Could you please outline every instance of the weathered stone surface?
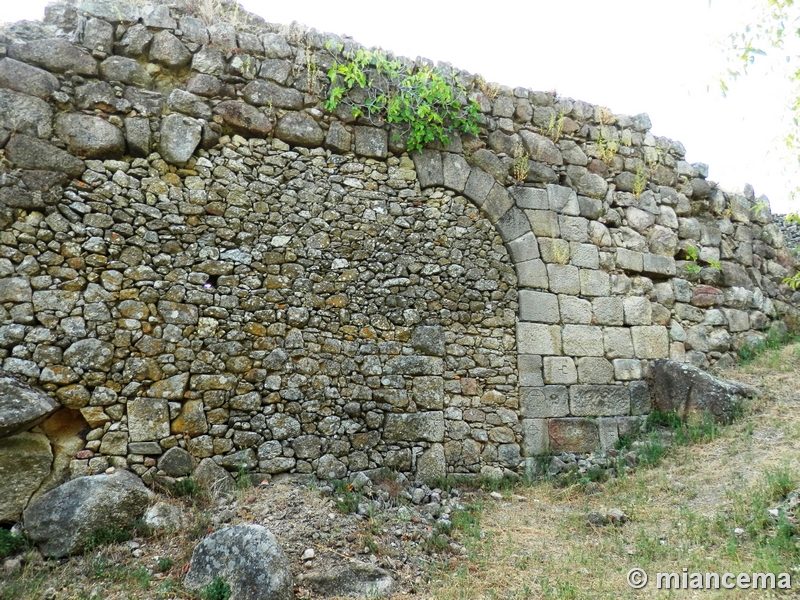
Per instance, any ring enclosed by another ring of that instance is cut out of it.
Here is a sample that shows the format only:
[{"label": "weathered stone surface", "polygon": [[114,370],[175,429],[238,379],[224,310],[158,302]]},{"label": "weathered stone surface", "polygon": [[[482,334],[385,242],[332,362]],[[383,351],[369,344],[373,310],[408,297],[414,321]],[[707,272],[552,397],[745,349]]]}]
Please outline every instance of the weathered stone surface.
[{"label": "weathered stone surface", "polygon": [[12,58],[42,67],[50,71],[59,73],[67,71],[72,71],[79,75],[90,76],[97,76],[98,68],[95,59],[84,50],[77,47],[63,38],[35,39],[22,44],[12,44],[7,54]]},{"label": "weathered stone surface", "polygon": [[175,88],[170,94],[167,100],[167,104],[171,110],[185,114],[192,117],[208,120],[212,118],[212,113],[211,109],[203,99],[193,93]]},{"label": "weathered stone surface", "polygon": [[168,475],[174,477],[179,477],[188,475],[194,470],[195,464],[195,460],[188,451],[178,447],[174,447],[167,450],[158,460],[158,468],[163,471]]},{"label": "weathered stone surface", "polygon": [[161,137],[158,149],[164,160],[170,163],[182,166],[191,158],[202,137],[202,127],[199,122],[191,118],[176,114],[172,114],[162,118],[161,123]]},{"label": "weathered stone surface", "polygon": [[171,422],[171,429],[172,433],[181,434],[186,434],[191,436],[202,435],[208,431],[208,425],[202,401],[198,400],[189,400],[184,403],[178,416]]},{"label": "weathered stone surface", "polygon": [[[51,108],[46,102],[39,98],[7,89],[0,89],[0,127],[10,131],[37,137],[47,137],[51,134],[53,113]],[[13,137],[20,137],[18,134]]]},{"label": "weathered stone surface", "polygon": [[160,501],[148,508],[143,517],[143,521],[149,530],[159,533],[176,533],[186,527],[189,520],[179,506],[165,501]]},{"label": "weathered stone surface", "polygon": [[349,561],[348,563],[330,570],[317,570],[305,573],[298,578],[298,582],[301,586],[309,588],[323,597],[335,597],[380,598],[392,596],[396,590],[396,583],[388,571],[370,564],[357,561]]},{"label": "weathered stone surface", "polygon": [[0,280],[0,302],[13,302],[17,303],[26,302],[30,302],[32,298],[32,290],[28,279],[21,277],[9,277]]},{"label": "weathered stone surface", "polygon": [[559,419],[551,419],[548,424],[549,430],[549,445],[551,453],[564,451],[573,452],[590,452],[600,448],[599,428],[596,422],[590,419],[580,418],[561,418]]},{"label": "weathered stone surface", "polygon": [[562,342],[561,327],[554,325],[549,325],[519,322],[517,325],[517,337],[519,352],[523,354],[556,355],[561,354]]},{"label": "weathered stone surface", "polygon": [[444,438],[444,417],[441,411],[430,411],[428,412],[401,414],[387,414],[384,426],[384,437],[388,442],[405,441],[417,441],[442,442]]},{"label": "weathered stone surface", "polygon": [[137,476],[121,469],[113,474],[82,477],[72,480],[39,497],[24,510],[25,529],[31,541],[38,546],[43,555],[50,557],[61,557],[81,552],[92,535],[102,528],[131,526],[135,520],[142,517],[148,505],[150,493]]},{"label": "weathered stone surface", "polygon": [[350,152],[352,143],[352,136],[346,128],[345,126],[338,122],[331,123],[325,138],[325,145],[333,151],[344,154]]},{"label": "weathered stone surface", "polygon": [[280,139],[290,144],[311,147],[321,146],[325,136],[323,131],[312,117],[306,113],[300,112],[288,112],[279,119],[275,128],[274,135]]},{"label": "weathered stone surface", "polygon": [[468,163],[462,156],[452,153],[443,153],[443,185],[460,193],[464,191],[471,170]]},{"label": "weathered stone surface", "polygon": [[36,169],[62,172],[74,177],[78,176],[86,169],[83,161],[58,148],[47,142],[25,135],[17,135],[12,136],[6,147],[6,157],[17,166],[26,169]]},{"label": "weathered stone surface", "polygon": [[221,116],[225,124],[236,132],[246,135],[261,136],[265,136],[273,129],[274,125],[272,121],[265,115],[253,107],[245,103],[232,100],[228,100],[219,103],[214,109],[213,113]]},{"label": "weathered stone surface", "polygon": [[125,56],[134,58],[138,57],[147,52],[147,51],[154,35],[141,23],[136,23],[127,29],[118,45],[119,53]]},{"label": "weathered stone surface", "polygon": [[599,327],[587,325],[578,325],[568,324],[563,327],[562,338],[563,336],[563,350],[565,354],[572,356],[604,356],[603,330]]},{"label": "weathered stone surface", "polygon": [[[411,154],[419,182],[422,188],[445,185],[442,157],[442,153],[435,150],[424,149]],[[464,183],[462,183],[462,191],[467,179],[464,179]]]},{"label": "weathered stone surface", "polygon": [[289,600],[294,597],[293,582],[288,560],[279,545],[274,535],[261,525],[239,525],[222,529],[204,538],[194,550],[183,584],[187,589],[196,591],[205,587],[222,574],[226,582],[231,588],[231,597],[243,600],[259,600],[265,598],[280,600]]},{"label": "weathered stone surface", "polygon": [[431,356],[445,356],[445,332],[443,327],[439,326],[418,326],[414,331],[410,342],[413,348],[419,353]]},{"label": "weathered stone surface", "polygon": [[355,150],[356,154],[372,158],[386,158],[388,150],[388,134],[386,130],[372,127],[357,126],[354,129]]},{"label": "weathered stone surface", "polygon": [[531,159],[535,161],[555,165],[563,165],[563,158],[561,152],[554,143],[550,139],[546,137],[528,130],[521,130],[519,134],[526,151]]},{"label": "weathered stone surface", "polygon": [[35,389],[11,376],[4,375],[0,377],[0,438],[8,437],[28,429],[39,423],[59,408],[59,404],[43,392]]},{"label": "weathered stone surface", "polygon": [[753,387],[733,381],[719,379],[691,365],[668,360],[656,360],[652,366],[652,401],[655,408],[666,412],[673,411],[684,419],[701,420],[704,414],[709,413],[719,422],[730,423],[740,414],[745,403],[758,395],[758,391]]},{"label": "weathered stone surface", "polygon": [[169,400],[182,400],[188,385],[190,373],[181,373],[152,384],[147,392],[147,396],[154,398],[161,398]]},{"label": "weathered stone surface", "polygon": [[176,36],[167,31],[160,31],[153,36],[150,48],[149,57],[152,62],[158,63],[170,68],[179,68],[189,64],[192,58],[191,54]]},{"label": "weathered stone surface", "polygon": [[577,416],[608,416],[625,415],[630,413],[630,394],[626,387],[619,385],[575,385],[570,388],[570,406],[571,414]]},{"label": "weathered stone surface", "polygon": [[636,358],[648,359],[667,358],[669,350],[668,346],[669,344],[668,332],[665,326],[637,326],[631,327],[631,332]]},{"label": "weathered stone surface", "polygon": [[444,448],[443,444],[433,444],[430,448],[421,454],[417,460],[416,478],[421,481],[433,482],[446,476],[446,462]]},{"label": "weathered stone surface", "polygon": [[116,81],[127,84],[142,87],[149,87],[152,83],[152,79],[147,70],[134,59],[117,56],[111,56],[103,61],[100,65],[100,76],[107,81]]},{"label": "weathered stone surface", "polygon": [[96,339],[86,339],[74,343],[65,351],[63,356],[65,364],[74,368],[81,368],[88,371],[106,371],[110,368],[113,358],[113,347],[110,343],[101,341]]},{"label": "weathered stone surface", "polygon": [[60,84],[57,78],[47,71],[7,57],[0,59],[0,86],[11,90],[40,98],[45,100],[49,99],[52,93],[60,89]]},{"label": "weathered stone surface", "polygon": [[195,470],[193,476],[201,487],[210,497],[215,498],[232,494],[236,489],[236,482],[227,470],[218,464],[211,458],[204,458],[199,464]]},{"label": "weathered stone surface", "polygon": [[122,131],[102,118],[79,114],[70,114],[66,113],[57,116],[55,124],[55,131],[58,136],[67,143],[68,149],[72,154],[89,158],[95,158],[112,159],[121,157],[125,150],[125,141]]},{"label": "weathered stone surface", "polygon": [[289,88],[285,88],[268,81],[253,81],[243,88],[242,95],[247,102],[256,106],[269,106],[297,111],[303,109],[303,100],[302,95],[299,91]]},{"label": "weathered stone surface", "polygon": [[91,51],[95,51],[109,53],[113,52],[114,33],[114,29],[112,25],[103,20],[95,18],[90,18],[85,24],[83,36],[83,45]]},{"label": "weathered stone surface", "polygon": [[131,442],[156,441],[168,437],[170,433],[169,410],[166,400],[138,398],[129,401],[127,405],[129,434]]},{"label": "weathered stone surface", "polygon": [[40,433],[24,432],[0,439],[0,523],[17,522],[31,497],[50,473],[53,456],[50,444],[46,436]]}]

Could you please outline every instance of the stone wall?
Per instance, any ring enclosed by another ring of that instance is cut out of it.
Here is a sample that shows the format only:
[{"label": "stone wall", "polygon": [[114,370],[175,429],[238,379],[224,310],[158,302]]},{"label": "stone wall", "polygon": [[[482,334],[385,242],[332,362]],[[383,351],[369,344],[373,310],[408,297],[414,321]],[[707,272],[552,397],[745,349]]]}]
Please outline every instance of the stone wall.
[{"label": "stone wall", "polygon": [[75,419],[84,419],[83,444],[69,465],[72,476],[124,466],[150,478],[163,451],[180,445],[197,458],[211,457],[230,470],[293,471],[332,477],[383,466],[432,478],[450,472],[494,472],[523,469],[528,458],[551,451],[596,449],[636,430],[649,409],[648,361],[667,357],[705,367],[733,363],[737,349],[797,316],[790,289],[779,283],[795,266],[763,197],[718,190],[702,164],[687,164],[681,144],[651,135],[648,116],[615,115],[605,108],[524,89],[495,88],[446,64],[481,106],[481,136],[454,136],[449,146],[408,154],[395,129],[322,108],[334,55],[326,41],[356,49],[354,42],[299,27],[272,26],[244,13],[239,24],[206,23],[184,7],[83,0],[49,7],[45,23],[19,23],[0,32],[0,312],[0,354],[4,371],[49,393]]}]

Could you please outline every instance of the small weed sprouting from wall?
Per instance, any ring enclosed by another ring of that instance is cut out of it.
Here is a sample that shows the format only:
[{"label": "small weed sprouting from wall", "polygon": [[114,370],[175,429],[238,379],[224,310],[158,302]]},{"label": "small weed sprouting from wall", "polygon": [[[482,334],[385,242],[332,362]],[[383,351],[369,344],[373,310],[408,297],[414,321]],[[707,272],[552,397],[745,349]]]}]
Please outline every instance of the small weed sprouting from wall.
[{"label": "small weed sprouting from wall", "polygon": [[[360,49],[355,53],[346,57],[346,62],[336,62],[327,73],[331,83],[328,97],[324,104],[325,109],[332,112],[342,103],[350,106],[354,117],[362,117],[377,125],[383,121],[400,125],[402,130],[400,135],[408,134],[407,147],[409,151],[420,150],[431,142],[439,142],[446,146],[450,141],[448,132],[455,131],[477,135],[480,112],[478,103],[474,100],[463,103],[457,96],[466,96],[466,89],[452,77],[443,75],[439,70],[424,65],[405,70],[401,61],[389,59],[383,52]],[[363,100],[354,100],[349,93],[355,88],[363,90],[367,97]],[[325,46],[331,50],[330,43]]]}]

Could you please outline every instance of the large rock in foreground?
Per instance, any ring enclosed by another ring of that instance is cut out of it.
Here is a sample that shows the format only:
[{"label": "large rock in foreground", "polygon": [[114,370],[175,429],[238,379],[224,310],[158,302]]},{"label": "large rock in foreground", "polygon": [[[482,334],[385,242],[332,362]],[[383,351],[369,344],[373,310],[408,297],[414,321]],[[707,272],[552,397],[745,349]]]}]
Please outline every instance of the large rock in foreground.
[{"label": "large rock in foreground", "polygon": [[44,393],[7,375],[0,375],[0,438],[7,437],[26,430],[41,422],[49,415],[56,411],[60,406],[57,402]]},{"label": "large rock in foreground", "polygon": [[674,412],[683,419],[697,418],[708,411],[718,422],[731,423],[740,412],[745,401],[758,395],[758,390],[750,386],[738,382],[720,379],[691,365],[668,360],[658,360],[653,363],[653,380],[652,391],[654,408],[664,412]]},{"label": "large rock in foreground", "polygon": [[23,513],[25,529],[31,541],[39,547],[43,555],[50,557],[61,557],[81,552],[93,535],[105,528],[114,527],[128,528],[136,520],[142,517],[148,506],[150,493],[137,476],[127,471],[119,471],[111,475],[101,475],[76,478],[39,497]]},{"label": "large rock in foreground", "polygon": [[32,495],[39,489],[42,483],[50,474],[53,455],[49,441],[44,434],[24,432],[11,437],[0,439],[0,522],[17,522]]},{"label": "large rock in foreground", "polygon": [[226,528],[207,536],[194,550],[188,571],[184,580],[184,586],[190,590],[199,590],[213,582],[218,577],[222,577],[231,588],[231,600],[289,600],[294,597],[293,582],[288,560],[271,532],[260,525],[241,525]]}]

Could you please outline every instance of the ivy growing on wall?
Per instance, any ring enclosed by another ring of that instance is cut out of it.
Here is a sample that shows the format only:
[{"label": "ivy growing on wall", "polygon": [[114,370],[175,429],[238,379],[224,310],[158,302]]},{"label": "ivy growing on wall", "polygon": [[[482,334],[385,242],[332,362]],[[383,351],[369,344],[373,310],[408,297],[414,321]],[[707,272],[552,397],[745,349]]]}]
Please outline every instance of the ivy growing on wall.
[{"label": "ivy growing on wall", "polygon": [[466,100],[466,89],[451,76],[442,74],[439,70],[425,65],[406,69],[400,61],[388,58],[383,52],[360,49],[355,53],[348,56],[344,62],[335,61],[328,74],[331,84],[325,107],[327,111],[334,111],[341,103],[350,106],[355,117],[364,117],[375,124],[385,121],[399,126],[399,136],[408,135],[407,145],[408,151],[419,150],[431,142],[438,141],[445,145],[449,143],[449,132],[456,131],[477,135],[480,112],[477,102]]}]

